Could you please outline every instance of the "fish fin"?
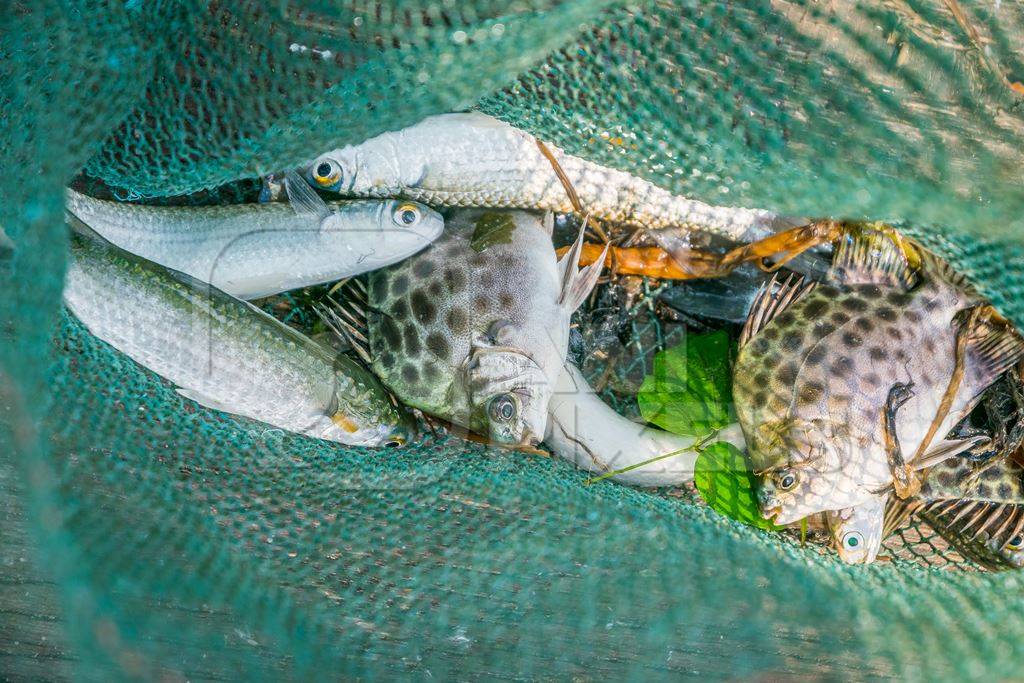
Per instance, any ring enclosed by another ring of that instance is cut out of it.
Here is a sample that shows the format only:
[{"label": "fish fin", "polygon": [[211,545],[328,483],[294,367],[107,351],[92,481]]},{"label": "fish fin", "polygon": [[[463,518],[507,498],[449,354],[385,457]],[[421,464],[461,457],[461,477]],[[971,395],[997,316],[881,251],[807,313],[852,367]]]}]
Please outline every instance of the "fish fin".
[{"label": "fish fin", "polygon": [[775,317],[781,313],[815,287],[817,283],[812,281],[806,281],[802,276],[790,275],[786,280],[779,282],[778,277],[774,276],[761,287],[752,304],[739,339],[739,346],[742,347],[747,343]]},{"label": "fish fin", "polygon": [[915,499],[904,500],[894,496],[890,496],[885,512],[882,535],[883,539],[889,536],[904,524],[904,522],[924,506],[924,502],[919,499]]},{"label": "fish fin", "polygon": [[832,266],[827,275],[828,280],[843,284],[874,284],[909,289],[917,283],[921,260],[921,250],[891,227],[880,224],[854,224],[846,227],[845,233],[838,241],[835,247]]},{"label": "fish fin", "polygon": [[294,169],[290,169],[284,172],[284,187],[290,203],[297,215],[315,217],[319,222],[332,215],[331,209],[309,184],[304,181]]},{"label": "fish fin", "polygon": [[587,225],[587,220],[585,219],[576,240],[570,249],[558,263],[558,267],[561,284],[561,291],[558,303],[570,314],[582,304],[593,289],[603,269],[605,261],[610,245],[606,243],[605,248],[598,259],[593,263],[581,269],[577,269],[583,246],[584,235]]},{"label": "fish fin", "polygon": [[915,463],[915,469],[925,469],[933,467],[952,457],[956,456],[990,439],[985,435],[977,435],[960,439],[943,440],[937,443],[924,454],[919,463]]},{"label": "fish fin", "polygon": [[231,414],[237,414],[237,411],[230,408],[218,400],[208,396],[197,390],[179,387],[175,391],[182,397],[195,402],[207,408]]},{"label": "fish fin", "polygon": [[372,365],[372,358],[370,353],[366,323],[366,313],[356,304],[347,298],[344,303],[329,294],[326,298],[327,304],[317,302],[313,304],[314,311],[332,333],[342,340],[348,343],[364,363]]},{"label": "fish fin", "polygon": [[[1007,323],[1002,322],[1000,318],[995,321],[983,318],[970,332],[966,352],[973,366],[982,372],[982,383],[986,386],[990,384],[1024,357],[1024,338]],[[993,309],[993,313],[998,316]]]},{"label": "fish fin", "polygon": [[546,211],[542,217],[541,222],[542,227],[549,236],[553,236],[554,226],[554,214],[550,211]]}]

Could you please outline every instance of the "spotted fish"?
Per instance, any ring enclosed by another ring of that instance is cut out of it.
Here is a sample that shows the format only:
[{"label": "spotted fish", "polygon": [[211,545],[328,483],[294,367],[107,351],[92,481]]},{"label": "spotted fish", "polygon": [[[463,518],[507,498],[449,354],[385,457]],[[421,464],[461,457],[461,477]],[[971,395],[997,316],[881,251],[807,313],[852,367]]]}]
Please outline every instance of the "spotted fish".
[{"label": "spotted fish", "polygon": [[[889,487],[901,483],[909,495],[912,483],[898,479],[935,463],[921,457],[971,410],[982,391],[1024,354],[1022,339],[984,303],[980,296],[946,264],[884,225],[847,225],[848,232],[836,245],[832,267],[822,285],[790,281],[777,288],[766,287],[752,308],[744,330],[733,378],[736,408],[760,482],[759,499],[764,515],[782,525],[812,514],[862,505]],[[886,410],[896,397],[898,410]]]},{"label": "spotted fish", "polygon": [[[549,401],[567,354],[570,316],[595,285],[603,260],[580,271],[577,267],[583,232],[561,261],[557,261],[551,238],[552,219],[523,211],[456,210],[448,217],[444,234],[426,250],[397,265],[370,274],[367,283],[367,359],[378,376],[404,403],[505,445],[535,445],[545,436]],[[343,327],[346,310],[324,315],[335,327]]]}]

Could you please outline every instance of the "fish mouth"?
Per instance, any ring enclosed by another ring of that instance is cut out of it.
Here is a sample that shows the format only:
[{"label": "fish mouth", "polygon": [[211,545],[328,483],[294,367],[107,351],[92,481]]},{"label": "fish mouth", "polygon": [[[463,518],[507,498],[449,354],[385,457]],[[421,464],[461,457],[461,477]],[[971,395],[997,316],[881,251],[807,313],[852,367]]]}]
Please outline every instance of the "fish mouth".
[{"label": "fish mouth", "polygon": [[761,513],[766,520],[771,521],[776,524],[780,523],[776,520],[782,513],[782,505],[775,505],[767,508],[762,508]]}]

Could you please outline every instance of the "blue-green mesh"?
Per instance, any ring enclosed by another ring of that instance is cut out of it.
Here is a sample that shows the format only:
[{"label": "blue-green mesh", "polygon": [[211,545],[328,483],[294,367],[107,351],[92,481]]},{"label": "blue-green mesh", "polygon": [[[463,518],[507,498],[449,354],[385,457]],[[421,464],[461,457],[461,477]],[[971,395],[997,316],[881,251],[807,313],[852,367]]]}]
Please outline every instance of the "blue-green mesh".
[{"label": "blue-green mesh", "polygon": [[[965,271],[1017,325],[1024,323],[1021,169],[1024,7],[1009,1],[801,2],[587,2],[582,0],[158,1],[16,0],[0,5],[0,224],[17,246],[0,267],[0,492],[0,671],[11,677],[230,679],[374,676],[543,678],[760,677],[851,678],[1018,678],[1024,625],[1021,575],[950,571],[899,559],[865,568],[842,566],[831,554],[729,522],[677,492],[648,492],[587,479],[561,460],[488,450],[432,435],[400,453],[348,450],[197,408],[162,381],[93,338],[59,306],[67,242],[61,190],[80,171],[131,198],[161,199],[210,190],[444,111],[477,107],[570,151],[708,202],[764,207],[794,215],[897,219]],[[639,359],[665,340],[636,322]]]}]

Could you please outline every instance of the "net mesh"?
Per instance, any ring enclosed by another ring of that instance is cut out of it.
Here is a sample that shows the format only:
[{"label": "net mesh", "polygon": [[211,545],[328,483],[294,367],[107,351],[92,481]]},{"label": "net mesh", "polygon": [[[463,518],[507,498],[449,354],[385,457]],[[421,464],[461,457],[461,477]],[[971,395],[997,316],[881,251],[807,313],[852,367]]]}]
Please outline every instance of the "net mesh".
[{"label": "net mesh", "polygon": [[438,435],[402,452],[350,451],[196,408],[157,378],[93,338],[59,307],[67,241],[61,189],[79,171],[118,190],[119,197],[161,199],[211,190],[445,111],[475,106],[581,156],[709,202],[763,207],[794,214],[896,219],[970,276],[1017,326],[1024,324],[1021,164],[1024,7],[1010,2],[606,2],[518,0],[258,3],[17,0],[0,6],[1,225],[17,246],[2,271],[0,374],[2,502],[0,668],[11,677],[263,678],[374,675],[533,677],[763,676],[1016,678],[1023,632],[1020,575],[945,571],[902,560],[853,569],[811,547],[735,524],[678,493],[640,491],[606,482],[595,485],[561,461],[488,450]]}]

